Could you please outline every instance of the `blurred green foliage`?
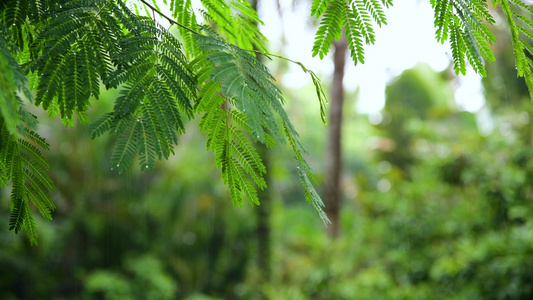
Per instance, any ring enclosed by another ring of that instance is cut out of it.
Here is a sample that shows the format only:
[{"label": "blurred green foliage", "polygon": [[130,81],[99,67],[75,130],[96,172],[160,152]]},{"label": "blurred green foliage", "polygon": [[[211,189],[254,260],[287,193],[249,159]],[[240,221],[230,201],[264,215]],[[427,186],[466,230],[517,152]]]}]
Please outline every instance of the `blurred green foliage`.
[{"label": "blurred green foliage", "polygon": [[[532,111],[524,88],[518,105],[510,105],[503,111],[489,101],[484,109],[490,111],[489,119],[494,129],[491,134],[480,135],[477,124],[484,121],[469,112],[458,111],[453,102],[453,95],[446,73],[436,74],[422,65],[401,74],[387,89],[387,102],[382,123],[372,128],[351,119],[345,126],[350,128],[363,127],[376,135],[368,138],[370,148],[375,149],[373,159],[361,164],[360,159],[365,153],[352,153],[346,157],[348,169],[345,175],[345,206],[343,212],[343,236],[334,242],[312,226],[312,217],[306,218],[299,207],[286,207],[282,214],[275,214],[277,276],[264,290],[269,299],[528,299],[533,297],[533,205],[533,159],[530,115]],[[425,106],[418,105],[418,100],[433,103]],[[391,141],[395,147],[387,147]]]},{"label": "blurred green foliage", "polygon": [[[127,172],[119,175],[109,165],[110,142],[105,138],[91,142],[84,127],[64,128],[56,119],[43,124],[41,134],[58,147],[50,152],[50,160],[55,167],[52,177],[58,188],[55,198],[58,208],[51,223],[38,219],[42,241],[33,248],[23,235],[15,235],[0,226],[0,294],[2,299],[260,299],[260,295],[268,299],[533,299],[533,123],[530,119],[533,112],[523,82],[514,83],[508,75],[500,75],[507,83],[500,85],[485,79],[488,116],[484,117],[456,109],[448,72],[435,73],[426,66],[420,65],[399,75],[387,88],[387,101],[380,124],[372,125],[362,116],[352,112],[353,100],[348,102],[344,127],[346,166],[343,178],[344,204],[342,215],[342,235],[334,241],[326,235],[323,224],[310,207],[300,204],[302,195],[297,180],[297,170],[287,168],[290,149],[276,151],[272,157],[273,193],[275,200],[272,204],[272,279],[266,282],[256,264],[257,248],[253,207],[234,208],[229,205],[227,188],[220,184],[220,176],[213,166],[213,155],[205,151],[205,137],[190,123],[172,159],[158,164],[153,173]],[[325,129],[315,121],[319,110],[305,103],[314,90],[286,90],[289,112],[309,151],[309,161],[323,181],[322,162]],[[8,202],[2,197],[0,213],[6,219],[9,215]],[[494,130],[480,135],[481,122],[489,122]],[[91,114],[99,115],[107,108],[98,106]]]}]

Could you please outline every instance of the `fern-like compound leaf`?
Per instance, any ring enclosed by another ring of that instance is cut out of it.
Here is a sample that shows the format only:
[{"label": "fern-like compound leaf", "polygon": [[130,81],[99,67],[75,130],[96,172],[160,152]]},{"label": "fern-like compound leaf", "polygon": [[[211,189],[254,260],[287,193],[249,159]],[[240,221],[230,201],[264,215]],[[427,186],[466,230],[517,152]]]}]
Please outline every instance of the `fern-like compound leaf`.
[{"label": "fern-like compound leaf", "polygon": [[243,132],[236,129],[235,127],[231,126],[229,130],[233,139],[233,146],[235,150],[235,154],[238,160],[242,166],[246,173],[250,174],[254,181],[260,189],[266,189],[266,184],[262,176],[266,172],[266,168],[265,168],[259,155],[253,147],[251,141],[244,137]]},{"label": "fern-like compound leaf", "polygon": [[[308,200],[317,207],[319,198],[312,185],[309,169],[301,153],[303,149],[297,140],[298,136],[283,107],[283,99],[268,69],[255,58],[256,52],[265,53],[264,38],[256,25],[263,23],[246,0],[200,0],[206,10],[199,11],[225,39],[210,33],[206,36],[192,33],[201,31],[191,0],[171,1],[171,9],[184,44],[167,30],[157,25],[153,19],[135,13],[121,0],[28,1],[24,0],[6,0],[0,4],[0,100],[3,104],[0,109],[0,186],[12,185],[10,227],[17,232],[24,227],[32,243],[37,243],[37,233],[32,211],[35,207],[45,219],[51,219],[55,207],[49,195],[55,188],[47,173],[51,167],[39,149],[48,149],[48,144],[35,133],[36,118],[24,109],[22,102],[25,98],[44,108],[49,115],[59,115],[66,125],[73,125],[75,115],[80,122],[89,122],[85,112],[91,105],[90,101],[99,98],[102,83],[109,89],[119,89],[113,110],[90,125],[93,138],[109,133],[117,139],[111,157],[112,166],[122,173],[137,159],[142,170],[153,169],[157,159],[168,158],[185,129],[183,118],[193,118],[195,114],[201,114],[200,127],[207,135],[207,148],[215,153],[216,163],[236,205],[242,205],[244,198],[258,205],[257,189],[265,189],[265,167],[252,143],[256,140],[270,147],[290,140],[298,162],[306,171],[301,176]],[[346,18],[352,18],[350,34],[360,41],[373,42],[371,23],[385,24],[383,9],[390,1],[367,0],[355,1],[326,0],[313,2],[313,14],[324,17],[319,55],[326,55],[332,40],[340,38]],[[317,76],[300,64],[312,77],[320,101],[321,115],[325,119],[325,95]],[[364,54],[361,45],[351,47],[360,55],[361,62]],[[145,11],[150,15],[149,2],[143,1]],[[351,15],[344,13],[355,8],[358,12]],[[154,10],[158,10],[157,1],[152,0]]]},{"label": "fern-like compound leaf", "polygon": [[[313,204],[322,217],[327,220],[320,205],[321,201],[312,184],[310,169],[302,155],[304,150],[297,138],[298,134],[290,122],[282,106],[283,102],[280,90],[273,84],[274,80],[266,68],[247,52],[226,42],[208,31],[208,36],[196,35],[199,47],[206,52],[205,57],[191,63],[197,65],[204,64],[198,73],[200,83],[205,81],[200,90],[197,112],[203,114],[199,127],[207,133],[207,148],[215,152],[217,167],[221,169],[223,181],[228,185],[234,205],[242,205],[243,199],[247,198],[253,203],[258,203],[256,188],[266,188],[263,176],[266,170],[258,154],[252,146],[251,140],[260,141],[271,147],[276,144],[275,140],[282,142],[289,140],[293,148],[298,165],[305,167],[302,183],[309,202]],[[303,65],[304,71],[309,72]]]},{"label": "fern-like compound leaf", "polygon": [[[195,31],[199,31],[199,27],[197,23],[196,16],[193,10],[191,0],[172,0],[170,6],[174,17],[178,23],[182,25]],[[196,57],[199,53],[194,41],[193,32],[182,27],[178,26],[179,32],[183,39],[184,46],[187,51],[188,58]]]},{"label": "fern-like compound leaf", "polygon": [[381,3],[377,0],[364,0],[363,2],[365,5],[366,10],[370,13],[374,21],[381,27],[382,25],[386,25],[387,23],[386,17]]},{"label": "fern-like compound leaf", "polygon": [[30,210],[28,201],[22,201],[22,207],[23,205],[26,212],[24,215],[24,227],[30,240],[31,245],[37,245],[38,241],[37,239],[38,237],[37,229],[35,221],[32,214],[28,213]]},{"label": "fern-like compound leaf", "polygon": [[[85,3],[74,1],[63,4],[60,10],[55,11],[51,20],[40,33],[38,38],[32,46],[33,52],[40,54],[37,58],[28,64],[26,70],[32,72],[32,76],[38,78],[36,104],[41,105],[53,114],[59,113],[67,125],[71,123],[75,113],[83,121],[85,112],[89,106],[89,97],[99,98],[100,80],[105,80],[112,69],[110,57],[116,50],[115,46],[122,30],[118,25],[115,18],[110,17],[113,13],[109,5],[105,5],[100,1],[89,1]],[[118,32],[111,32],[114,28]]]},{"label": "fern-like compound leaf", "polygon": [[353,3],[351,7],[355,18],[355,22],[359,25],[358,28],[362,35],[365,39],[366,44],[375,44],[375,33],[371,22],[371,18],[369,12],[369,7],[374,7],[365,5],[365,1],[358,0]]},{"label": "fern-like compound leaf", "polygon": [[[531,29],[531,22],[528,17],[533,14],[533,9],[522,2],[518,0],[500,0],[499,3],[505,16],[510,29],[512,45],[513,45],[516,67],[518,76],[524,77],[527,86],[532,100],[533,102],[533,73],[531,70],[533,64],[530,58],[525,53],[533,50],[528,40],[524,40],[521,36],[525,36],[529,39],[533,36],[533,32]],[[516,23],[518,21],[526,26],[523,26]],[[527,16],[522,15],[519,12],[525,13]],[[518,11],[513,11],[513,7]]]},{"label": "fern-like compound leaf", "polygon": [[360,30],[360,25],[356,20],[357,16],[351,7],[347,7],[345,11],[346,16],[345,17],[346,21],[345,28],[345,33],[350,54],[354,63],[356,64],[359,62],[364,64],[364,48],[363,37]]},{"label": "fern-like compound leaf", "polygon": [[284,111],[281,107],[282,99],[280,91],[272,82],[273,78],[265,67],[249,54],[241,49],[225,42],[221,38],[197,35],[198,45],[207,51],[215,51],[207,56],[208,60],[215,66],[211,73],[212,80],[220,83],[221,89],[223,95],[233,100],[237,108],[245,114],[252,128],[252,135],[255,140],[264,141],[264,131],[263,126],[271,132],[280,132],[271,112],[271,108],[279,112]]},{"label": "fern-like compound leaf", "polygon": [[311,8],[311,16],[314,16],[318,18],[323,14],[327,7],[330,1],[331,0],[313,0]]},{"label": "fern-like compound leaf", "polygon": [[[197,89],[196,78],[192,73],[181,43],[172,35],[164,29],[157,26],[149,19],[142,19],[134,30],[127,32],[119,42],[117,52],[110,56],[111,62],[117,66],[106,78],[103,82],[109,87],[122,87],[115,102],[114,111],[104,116],[91,127],[93,138],[107,131],[117,135],[117,140],[112,157],[112,164],[121,172],[127,169],[133,160],[138,156],[141,169],[153,169],[157,158],[168,158],[174,145],[178,144],[178,135],[184,132],[184,124],[182,120],[182,114],[192,119],[193,113],[192,99],[196,99]],[[131,12],[124,12],[126,22]]]},{"label": "fern-like compound leaf", "polygon": [[25,201],[21,198],[12,198],[11,203],[12,206],[10,219],[9,222],[9,230],[14,230],[16,234],[20,231],[23,226],[26,215],[26,206],[21,202]]},{"label": "fern-like compound leaf", "polygon": [[16,96],[17,85],[14,79],[14,75],[9,63],[8,60],[14,60],[10,52],[5,49],[5,41],[0,36],[0,81],[2,84],[0,91],[0,109],[0,115],[3,119],[6,126],[10,133],[17,134],[16,126],[19,122],[19,117],[18,112],[19,104],[17,94]]},{"label": "fern-like compound leaf", "polygon": [[[322,19],[316,34],[313,49],[313,56],[319,55],[321,59],[328,54],[332,42],[339,39],[344,31],[352,59],[355,64],[359,63],[364,63],[364,44],[375,44],[375,37],[374,24],[381,26],[388,23],[387,22],[383,6],[388,7],[392,4],[390,1],[366,0],[354,0],[350,1],[332,0],[330,1],[315,1],[313,4],[312,13],[322,15]],[[324,9],[323,13],[320,11]]]},{"label": "fern-like compound leaf", "polygon": [[486,24],[494,24],[494,20],[488,11],[486,1],[478,0],[446,0],[438,1],[432,0],[431,3],[434,10],[434,24],[437,29],[436,34],[437,40],[442,43],[449,41],[451,46],[455,72],[465,74],[466,70],[466,61],[468,61],[475,71],[485,77],[485,60],[494,60],[494,56],[491,51],[490,46],[495,42],[495,38]]},{"label": "fern-like compound leaf", "polygon": [[136,130],[139,125],[136,121],[134,117],[130,116],[122,118],[118,123],[116,130],[120,133],[117,137],[117,141],[111,155],[111,163],[113,167],[117,169],[120,174],[125,170],[128,169],[137,154],[138,144],[137,140],[138,136]]},{"label": "fern-like compound leaf", "polygon": [[[6,171],[7,167],[5,165],[3,161],[0,161],[0,188],[4,188],[8,185],[9,179],[7,176]],[[3,140],[0,140],[0,148],[3,147]]]},{"label": "fern-like compound leaf", "polygon": [[93,139],[102,135],[108,131],[116,126],[116,121],[118,120],[114,118],[114,114],[112,113],[107,113],[101,117],[97,120],[91,123],[89,127],[89,132],[91,132],[92,136]]},{"label": "fern-like compound leaf", "polygon": [[[49,194],[56,189],[46,172],[52,167],[37,147],[48,150],[49,146],[46,141],[33,131],[37,124],[36,118],[25,109],[21,97],[34,101],[33,94],[29,89],[27,77],[21,69],[13,54],[28,46],[24,43],[19,44],[11,38],[4,24],[0,24],[0,163],[0,186],[5,187],[10,181],[12,187],[11,192],[9,228],[17,233],[24,227],[32,245],[37,243],[37,234],[33,217],[29,202],[33,204],[46,219],[51,220],[51,212],[56,208]],[[0,4],[0,19],[5,22],[5,18],[9,18],[9,14],[14,13],[12,22],[23,22],[10,27],[9,33],[25,33],[27,29],[25,21],[29,18],[34,19],[41,16],[29,15],[41,13],[33,11],[35,3],[20,1],[16,3],[10,2],[15,10],[21,13],[5,10],[4,4]]]},{"label": "fern-like compound leaf", "polygon": [[23,227],[26,214],[31,213],[26,210],[26,207],[23,202],[25,201],[25,195],[23,187],[23,175],[22,166],[19,160],[14,160],[9,166],[12,174],[11,178],[13,186],[10,205],[11,205],[11,212],[9,224],[10,228],[8,229],[16,231],[14,233],[18,233],[21,229]]},{"label": "fern-like compound leaf", "polygon": [[259,30],[256,24],[262,24],[262,21],[258,18],[257,13],[250,5],[247,1],[233,0],[229,1],[223,0],[201,0],[201,2],[206,9],[203,13],[204,18],[214,23],[222,36],[230,43],[242,49],[257,49],[266,52],[266,48],[264,44],[266,40],[264,36]]},{"label": "fern-like compound leaf", "polygon": [[297,172],[299,176],[300,182],[304,189],[304,193],[307,201],[313,206],[315,210],[319,215],[322,220],[325,224],[331,223],[327,216],[323,210],[324,204],[320,197],[314,188],[313,184],[317,184],[311,172],[311,169],[305,160],[303,155],[306,151],[296,138],[291,134],[290,126],[285,125],[284,129],[287,134],[287,137],[292,148],[297,165]]},{"label": "fern-like compound leaf", "polygon": [[329,53],[331,43],[335,40],[339,39],[342,33],[342,26],[344,23],[343,13],[345,9],[345,5],[343,0],[332,0],[327,7],[323,15],[323,18],[318,29],[316,33],[315,40],[313,47],[313,56],[316,56],[318,54],[321,59]]},{"label": "fern-like compound leaf", "polygon": [[11,214],[9,223],[10,229],[18,233],[24,226],[32,244],[37,244],[37,234],[33,217],[27,202],[32,202],[37,208],[43,217],[49,220],[52,218],[51,213],[55,208],[55,206],[51,199],[50,194],[56,189],[46,172],[52,167],[47,160],[33,144],[39,145],[48,150],[48,144],[34,132],[27,128],[23,131],[19,130],[18,138],[9,131],[4,120],[0,116],[0,138],[2,146],[0,149],[0,158],[3,168],[0,176],[6,178],[2,181],[10,180],[12,185],[11,196]]}]

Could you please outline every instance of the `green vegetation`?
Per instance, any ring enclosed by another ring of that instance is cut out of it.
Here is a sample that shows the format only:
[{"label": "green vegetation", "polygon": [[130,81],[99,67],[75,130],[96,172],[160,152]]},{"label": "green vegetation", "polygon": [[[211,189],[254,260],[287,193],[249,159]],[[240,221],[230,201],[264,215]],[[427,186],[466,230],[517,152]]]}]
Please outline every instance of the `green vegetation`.
[{"label": "green vegetation", "polygon": [[[153,172],[127,171],[120,175],[110,170],[109,156],[113,150],[113,139],[109,136],[96,140],[89,140],[86,128],[63,128],[59,121],[44,121],[41,125],[58,133],[51,141],[58,146],[47,157],[55,167],[51,175],[58,189],[54,222],[36,219],[42,240],[38,246],[31,246],[24,236],[14,235],[4,226],[0,234],[1,290],[6,299],[53,296],[57,299],[79,298],[85,299],[256,299],[262,294],[268,299],[525,299],[532,296],[531,275],[533,208],[533,158],[530,151],[532,126],[526,117],[533,113],[526,93],[522,93],[515,106],[492,110],[496,131],[480,137],[474,114],[457,111],[451,98],[428,98],[427,114],[422,119],[406,105],[402,125],[411,140],[407,145],[396,139],[397,149],[408,148],[412,155],[405,173],[393,159],[383,160],[393,152],[368,149],[368,143],[393,139],[386,123],[371,125],[362,117],[346,119],[346,128],[355,128],[347,145],[344,202],[340,235],[335,241],[328,237],[319,218],[299,200],[303,197],[296,170],[284,167],[291,161],[289,148],[272,157],[274,197],[272,225],[272,280],[264,281],[254,262],[257,250],[254,226],[256,219],[250,206],[236,209],[228,205],[229,191],[223,186],[213,165],[216,157],[208,152],[200,152],[205,142],[194,120],[186,123],[187,133],[182,139],[182,150],[167,161],[158,163]],[[398,77],[388,89],[404,87],[401,93],[388,94],[387,103],[406,94],[424,93],[424,85],[432,82],[446,91],[452,87],[442,74],[434,73],[425,66],[417,66]],[[302,110],[313,91],[307,88],[300,91],[286,90],[289,112],[299,112],[294,121],[296,127],[317,118],[319,112],[312,107]],[[325,129],[318,123],[301,133],[301,140],[313,149],[309,161],[322,179],[319,161]],[[3,200],[2,216],[9,217],[9,208]],[[105,112],[105,108],[89,112],[89,118]],[[420,84],[409,85],[417,77]],[[114,96],[103,93],[101,98]],[[388,191],[383,183],[390,182]]]},{"label": "green vegetation", "polygon": [[[240,1],[225,5],[220,1],[204,1],[203,17],[212,22],[226,39],[198,24],[190,1],[170,3],[174,17],[186,24],[178,23],[180,42],[176,36],[150,18],[135,13],[122,1],[50,1],[41,2],[27,1],[6,1],[0,8],[1,29],[3,33],[0,42],[2,69],[2,78],[6,78],[6,86],[2,85],[2,101],[0,122],[2,145],[0,156],[3,166],[0,176],[3,188],[8,181],[12,183],[10,227],[17,232],[24,227],[32,243],[37,244],[37,230],[28,202],[32,202],[48,220],[55,207],[49,195],[55,189],[46,173],[51,167],[38,149],[30,145],[29,140],[46,149],[48,145],[34,131],[37,123],[22,104],[22,97],[16,91],[24,91],[24,96],[37,106],[41,105],[52,116],[59,115],[66,125],[74,125],[74,114],[83,125],[90,122],[85,112],[100,95],[100,82],[108,89],[119,89],[113,109],[92,123],[90,127],[94,138],[109,132],[115,136],[116,142],[111,157],[111,164],[121,173],[129,168],[136,157],[142,170],[153,170],[157,159],[169,158],[178,142],[178,137],[185,132],[184,118],[192,119],[196,115],[202,115],[201,129],[208,137],[207,148],[216,153],[216,165],[222,172],[222,179],[229,186],[233,203],[242,206],[244,196],[254,203],[259,203],[256,190],[267,188],[263,176],[266,170],[251,141],[258,141],[269,147],[288,141],[293,149],[306,197],[324,221],[328,221],[322,210],[322,201],[313,187],[313,177],[303,157],[305,150],[298,140],[298,135],[282,106],[283,98],[267,68],[254,57],[255,51],[264,52],[263,38],[254,24],[261,22],[248,2]],[[319,97],[323,94],[318,80],[311,71]],[[142,0],[155,12],[157,8]]]},{"label": "green vegetation", "polygon": [[[3,299],[518,299],[533,299],[533,124],[529,88],[531,80],[529,50],[530,8],[519,1],[493,1],[500,10],[489,9],[485,1],[432,1],[438,40],[451,42],[454,67],[438,73],[423,64],[405,71],[388,84],[381,122],[373,125],[350,109],[344,119],[344,163],[340,234],[335,240],[327,235],[322,219],[301,200],[306,198],[320,214],[322,206],[309,169],[314,168],[319,193],[325,180],[322,164],[326,130],[322,124],[324,97],[317,75],[304,67],[314,83],[295,91],[275,84],[272,74],[254,56],[261,52],[272,59],[255,24],[261,21],[246,2],[202,1],[205,10],[193,11],[190,1],[171,1],[173,30],[162,29],[149,17],[141,17],[135,8],[157,15],[155,3],[87,0],[83,1],[10,1],[0,4],[0,203],[0,219],[10,222],[0,228],[0,294]],[[352,35],[349,47],[354,63],[364,61],[358,42],[373,43],[372,26],[386,24],[385,14],[392,1],[329,1],[313,1],[312,14],[324,20],[317,35],[319,56],[327,54],[331,37],[338,37],[342,27]],[[454,100],[452,80],[469,62],[484,78],[486,104],[478,114],[458,110]],[[266,188],[265,171],[270,173],[271,202],[269,279],[256,261],[259,254],[256,210],[257,189]],[[258,142],[275,148],[267,171],[256,149]],[[357,94],[347,96],[346,107],[357,101]],[[319,104],[309,105],[319,92]],[[24,229],[30,236],[12,234]],[[33,218],[34,209],[45,218]],[[200,13],[205,25],[196,24]],[[492,24],[497,17],[508,22]],[[140,168],[130,167],[137,159]],[[494,39],[504,42],[493,47]]]},{"label": "green vegetation", "polygon": [[[259,204],[256,189],[267,188],[263,176],[266,170],[251,141],[258,141],[269,147],[288,141],[292,148],[307,201],[311,203],[324,222],[329,222],[322,209],[323,204],[313,185],[314,180],[309,167],[303,156],[306,151],[298,140],[298,135],[282,106],[283,99],[269,72],[254,56],[255,52],[267,54],[263,36],[255,26],[262,21],[247,1],[202,0],[201,16],[220,32],[220,36],[197,23],[197,14],[190,1],[171,1],[172,19],[161,13],[155,2],[140,1],[149,16],[151,11],[177,25],[181,41],[167,29],[160,27],[153,18],[140,15],[134,3],[136,14],[122,1],[5,1],[0,8],[0,63],[3,81],[0,114],[1,163],[0,182],[4,188],[8,181],[12,183],[10,228],[18,232],[24,227],[32,243],[37,244],[37,231],[28,203],[33,203],[47,220],[55,207],[49,195],[55,188],[46,173],[51,167],[32,142],[47,150],[48,144],[35,133],[38,124],[22,103],[23,97],[46,110],[52,116],[59,115],[66,125],[74,125],[74,114],[82,124],[90,123],[85,111],[92,106],[91,99],[99,99],[101,81],[109,89],[120,89],[112,110],[91,124],[93,138],[108,132],[115,135],[116,143],[111,158],[112,165],[123,173],[137,156],[141,170],[153,169],[157,159],[168,158],[178,143],[178,136],[185,132],[183,117],[191,119],[197,114],[203,114],[200,127],[208,136],[207,148],[216,153],[216,165],[222,172],[222,179],[229,186],[233,202],[241,206],[244,198]],[[467,60],[479,74],[485,75],[484,59],[495,60],[489,46],[497,40],[486,25],[494,23],[486,1],[431,1],[435,14],[436,39],[441,42],[450,41],[456,73],[465,73]],[[368,45],[375,42],[372,21],[380,26],[386,24],[384,9],[392,5],[392,0],[373,1],[314,0],[310,14],[323,20],[317,32],[312,54],[324,57],[333,41],[340,38],[344,29],[354,63],[364,62],[363,39]],[[502,7],[510,27],[518,75],[524,77],[529,87],[533,79],[530,69],[531,61],[523,51],[532,51],[519,33],[532,37],[533,25],[526,16],[532,11],[519,0],[492,1]],[[315,74],[298,63],[313,79],[324,119],[324,93]],[[521,13],[511,10],[510,4],[522,9]]]}]

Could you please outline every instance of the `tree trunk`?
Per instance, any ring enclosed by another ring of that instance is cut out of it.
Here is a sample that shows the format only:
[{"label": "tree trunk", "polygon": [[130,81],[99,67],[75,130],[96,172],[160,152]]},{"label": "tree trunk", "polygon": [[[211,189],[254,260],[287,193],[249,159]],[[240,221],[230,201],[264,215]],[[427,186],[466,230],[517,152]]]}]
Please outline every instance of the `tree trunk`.
[{"label": "tree trunk", "polygon": [[328,227],[328,234],[335,239],[339,235],[340,229],[339,219],[341,204],[340,182],[342,167],[341,137],[342,115],[344,96],[343,82],[347,47],[347,43],[345,38],[341,38],[338,42],[334,42],[335,51],[333,56],[334,64],[334,71],[331,89],[331,95],[329,111],[330,111],[328,129],[326,155],[325,161],[326,165],[326,212],[332,223]]},{"label": "tree trunk", "polygon": [[[270,151],[264,144],[256,143],[255,146],[266,168],[267,172],[264,177],[267,187],[265,190],[258,190],[258,196],[260,203],[256,208],[257,228],[256,226],[257,242],[257,262],[260,275],[264,283],[270,282],[271,272],[270,262],[271,260],[271,253],[270,249],[271,245],[271,229],[270,225],[271,205],[271,195],[270,191],[271,185]],[[257,11],[260,0],[251,0],[250,2],[253,9]],[[261,62],[264,58],[258,54],[257,59]],[[264,298],[264,296],[260,294],[260,298]]]},{"label": "tree trunk", "polygon": [[[271,259],[270,243],[271,239],[270,217],[271,213],[271,195],[270,191],[271,185],[271,178],[270,173],[266,173],[264,178],[268,187],[264,190],[258,190],[258,197],[261,204],[256,207],[257,225],[256,229],[257,235],[257,244],[258,248],[257,257],[258,261],[257,262],[261,277],[264,282],[269,282],[271,275],[270,261]],[[270,172],[270,150],[262,144],[257,143],[256,145],[259,153],[268,172]]]}]

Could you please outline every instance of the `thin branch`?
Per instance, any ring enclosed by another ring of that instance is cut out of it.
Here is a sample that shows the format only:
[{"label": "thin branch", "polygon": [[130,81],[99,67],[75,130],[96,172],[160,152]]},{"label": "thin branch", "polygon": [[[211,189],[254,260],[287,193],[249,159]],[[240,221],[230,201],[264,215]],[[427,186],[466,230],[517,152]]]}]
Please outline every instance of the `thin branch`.
[{"label": "thin branch", "polygon": [[242,49],[249,52],[252,52],[266,56],[268,59],[272,60],[271,56],[272,57],[275,57],[283,60],[291,62],[300,66],[305,73],[313,73],[312,71],[306,68],[303,64],[303,63],[278,55],[264,52],[257,50]]},{"label": "thin branch", "polygon": [[200,34],[200,33],[184,25],[177,22],[171,18],[167,16],[160,11],[145,0],[140,0],[141,2],[149,7],[154,11],[156,12],[162,17],[166,19],[172,24],[174,24],[178,26],[195,34]]}]

